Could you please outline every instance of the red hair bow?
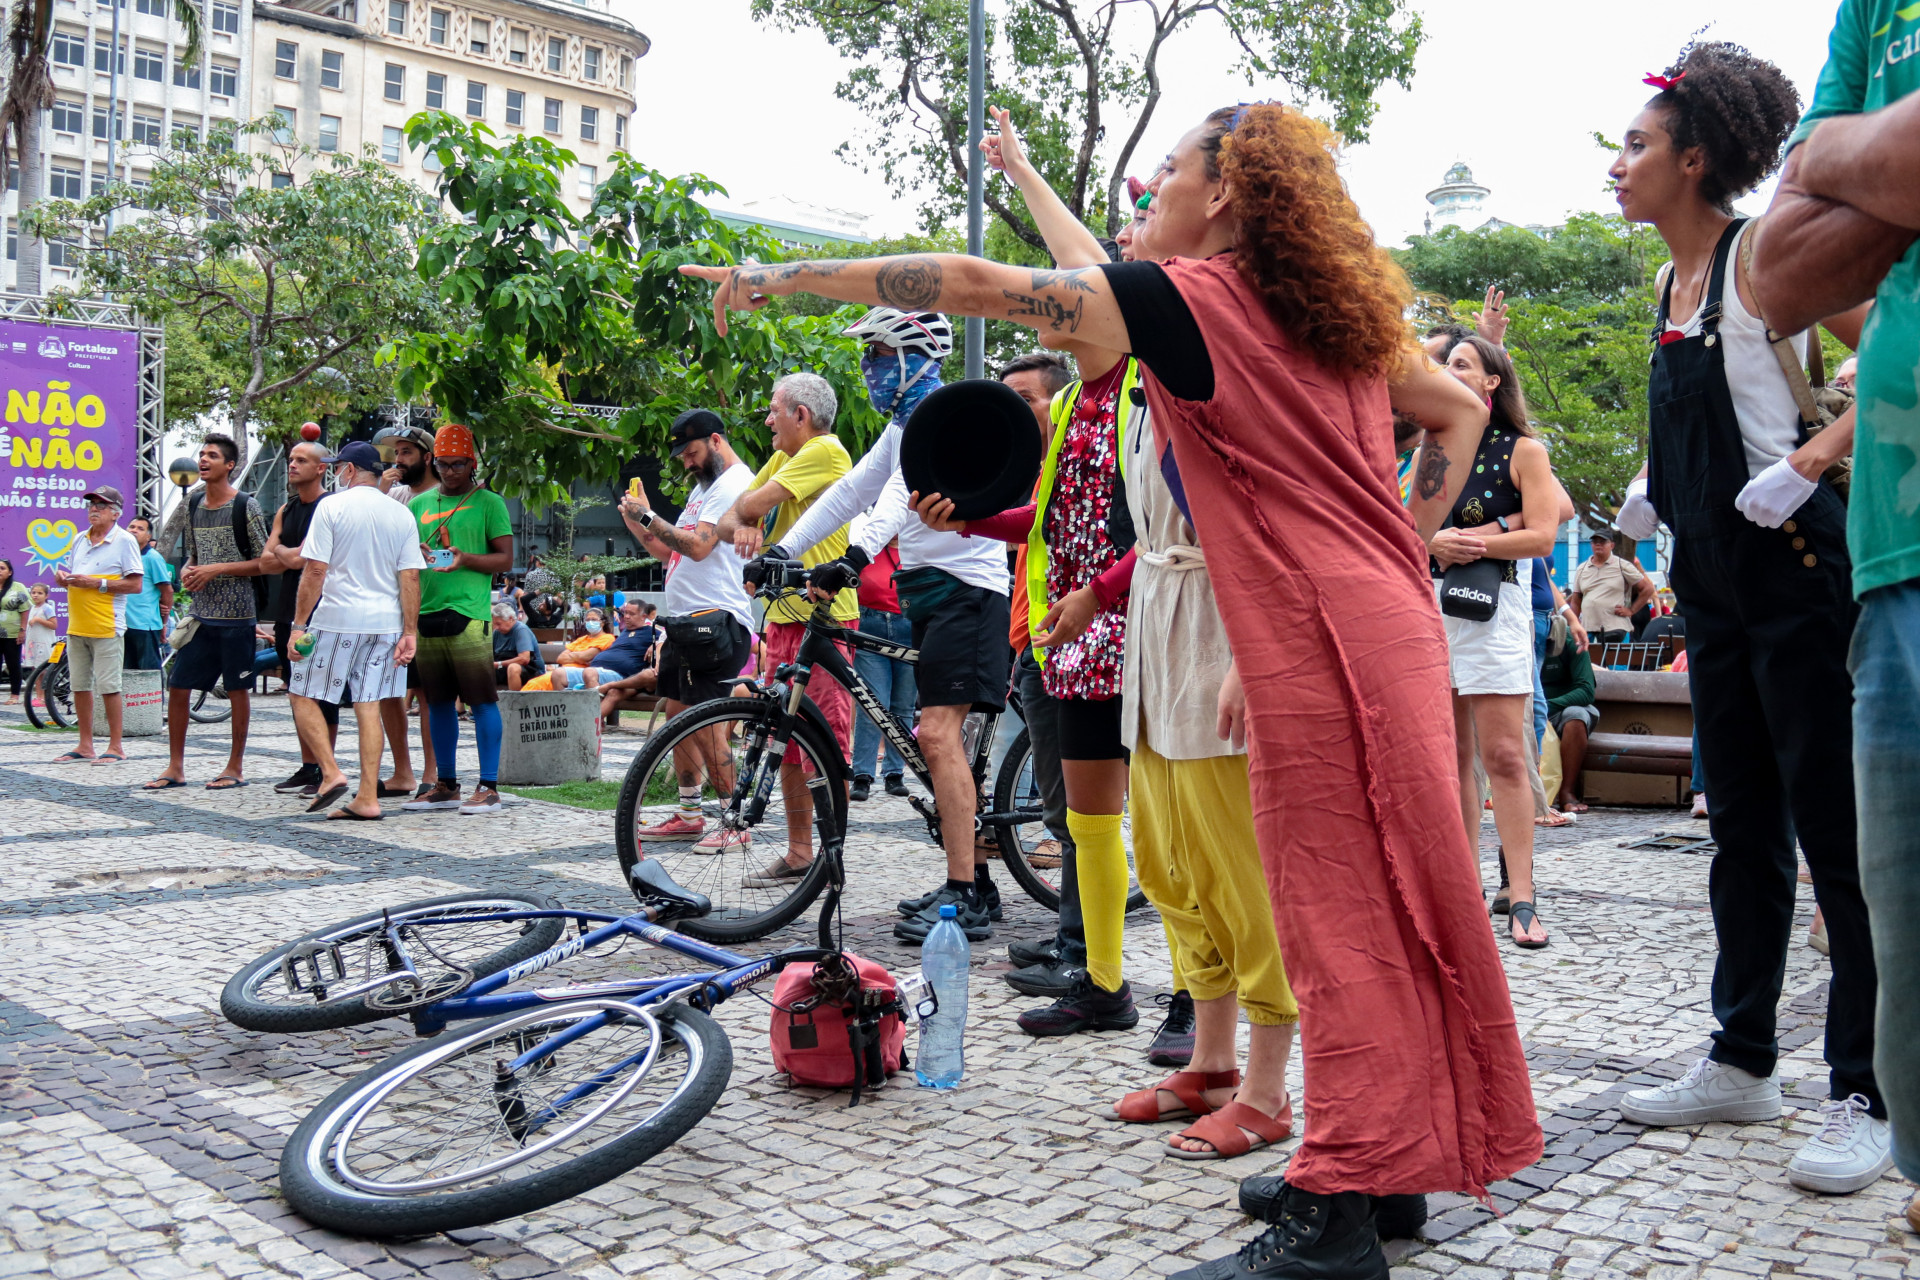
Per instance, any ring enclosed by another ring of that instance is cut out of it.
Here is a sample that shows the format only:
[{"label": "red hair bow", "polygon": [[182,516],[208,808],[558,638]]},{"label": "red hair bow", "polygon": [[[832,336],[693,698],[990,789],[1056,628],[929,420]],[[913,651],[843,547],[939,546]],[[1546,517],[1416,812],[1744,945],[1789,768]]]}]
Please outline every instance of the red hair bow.
[{"label": "red hair bow", "polygon": [[1684,71],[1670,78],[1657,74],[1651,74],[1643,78],[1643,83],[1664,91],[1670,90],[1686,77],[1687,72]]}]

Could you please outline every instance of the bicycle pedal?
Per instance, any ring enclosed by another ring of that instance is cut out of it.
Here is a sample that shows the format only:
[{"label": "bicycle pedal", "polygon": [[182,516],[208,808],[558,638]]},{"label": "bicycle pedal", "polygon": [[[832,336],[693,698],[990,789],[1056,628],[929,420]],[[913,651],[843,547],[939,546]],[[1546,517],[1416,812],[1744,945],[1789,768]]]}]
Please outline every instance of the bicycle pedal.
[{"label": "bicycle pedal", "polygon": [[296,945],[281,959],[280,970],[290,994],[310,994],[323,1000],[328,986],[344,982],[346,977],[344,958],[337,943],[308,941]]}]

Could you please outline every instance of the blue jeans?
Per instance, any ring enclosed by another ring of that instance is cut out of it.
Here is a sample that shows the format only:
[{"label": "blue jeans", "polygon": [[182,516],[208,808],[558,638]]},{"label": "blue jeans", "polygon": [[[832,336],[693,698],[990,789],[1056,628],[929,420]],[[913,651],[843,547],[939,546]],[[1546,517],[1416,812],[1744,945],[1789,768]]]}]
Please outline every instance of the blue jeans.
[{"label": "blue jeans", "polygon": [[1860,877],[1869,912],[1874,956],[1879,975],[1875,1069],[1893,1126],[1895,1160],[1905,1177],[1920,1179],[1920,788],[1920,728],[1920,579],[1872,591],[1863,597],[1848,662],[1854,678],[1854,768],[1858,800]]},{"label": "blue jeans", "polygon": [[[909,665],[862,650],[854,653],[857,674],[870,685],[879,701],[909,726],[913,723],[916,700],[914,669]],[[875,760],[883,741],[886,745],[881,775],[898,775],[904,772],[904,762],[896,749],[882,737],[879,727],[856,706],[854,713],[852,771],[856,777],[872,778]],[[861,632],[906,646],[912,645],[911,625],[903,615],[862,608],[858,627]]]},{"label": "blue jeans", "polygon": [[[1548,707],[1541,676],[1554,615],[1551,610],[1534,610],[1533,725],[1535,737],[1535,753],[1537,757],[1542,748],[1548,719]],[[1554,797],[1549,797],[1549,803],[1553,803]]]}]

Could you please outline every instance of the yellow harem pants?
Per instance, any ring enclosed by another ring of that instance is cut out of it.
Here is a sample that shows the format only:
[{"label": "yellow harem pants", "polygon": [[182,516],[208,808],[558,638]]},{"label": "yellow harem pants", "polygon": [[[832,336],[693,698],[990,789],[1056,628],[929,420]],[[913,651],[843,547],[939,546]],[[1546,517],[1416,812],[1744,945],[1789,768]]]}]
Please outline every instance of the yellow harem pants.
[{"label": "yellow harem pants", "polygon": [[1164,919],[1173,949],[1173,963],[1196,1002],[1236,995],[1250,1022],[1263,1026],[1297,1022],[1300,1015],[1281,958],[1267,883],[1256,842],[1250,797],[1247,755],[1168,761],[1143,743],[1131,754],[1130,791],[1135,870],[1142,889]]}]

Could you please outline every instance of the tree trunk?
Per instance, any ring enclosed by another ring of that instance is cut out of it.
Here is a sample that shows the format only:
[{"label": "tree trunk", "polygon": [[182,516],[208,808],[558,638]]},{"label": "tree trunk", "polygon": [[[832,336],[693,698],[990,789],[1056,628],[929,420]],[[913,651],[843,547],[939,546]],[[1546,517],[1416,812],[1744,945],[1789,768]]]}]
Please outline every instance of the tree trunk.
[{"label": "tree trunk", "polygon": [[20,137],[20,177],[17,206],[20,217],[16,270],[16,292],[36,296],[42,293],[42,268],[44,257],[44,241],[28,233],[24,224],[24,214],[44,195],[47,178],[44,140],[45,110],[33,109],[28,112]]}]

